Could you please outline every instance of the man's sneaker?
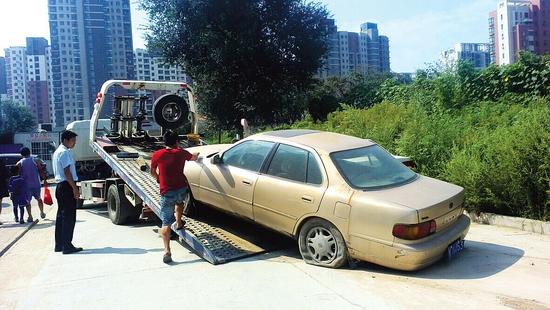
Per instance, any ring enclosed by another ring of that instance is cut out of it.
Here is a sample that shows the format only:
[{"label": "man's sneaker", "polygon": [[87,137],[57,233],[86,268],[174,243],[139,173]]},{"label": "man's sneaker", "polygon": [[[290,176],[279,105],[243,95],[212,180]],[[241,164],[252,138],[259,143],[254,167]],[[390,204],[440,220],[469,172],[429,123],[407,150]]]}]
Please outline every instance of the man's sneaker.
[{"label": "man's sneaker", "polygon": [[168,264],[172,262],[171,253],[168,253],[164,254],[163,258],[163,262],[166,264]]},{"label": "man's sneaker", "polygon": [[18,223],[19,222],[19,218],[17,217],[14,218],[15,223]]},{"label": "man's sneaker", "polygon": [[40,216],[43,220],[46,216],[47,215],[43,212],[42,213],[41,211]]},{"label": "man's sneaker", "polygon": [[19,222],[21,224],[25,224],[25,222],[22,218]]},{"label": "man's sneaker", "polygon": [[33,222],[33,217],[31,216],[30,215],[27,219],[27,221],[28,223]]}]

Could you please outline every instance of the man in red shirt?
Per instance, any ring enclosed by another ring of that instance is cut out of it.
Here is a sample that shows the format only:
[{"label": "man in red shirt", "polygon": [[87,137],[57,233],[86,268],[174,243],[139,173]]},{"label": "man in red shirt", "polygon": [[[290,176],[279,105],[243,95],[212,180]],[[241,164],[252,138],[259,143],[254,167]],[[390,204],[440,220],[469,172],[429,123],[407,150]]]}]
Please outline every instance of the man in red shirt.
[{"label": "man in red shirt", "polygon": [[[164,242],[164,250],[163,263],[172,263],[170,247],[170,226],[175,220],[177,224],[177,229],[183,229],[184,223],[182,219],[184,203],[189,192],[189,186],[186,178],[183,172],[186,161],[195,161],[198,157],[198,153],[192,154],[183,149],[179,148],[179,138],[176,132],[168,131],[164,135],[164,141],[166,148],[157,151],[153,153],[151,161],[151,173],[157,180],[160,184],[160,208],[161,206],[160,215],[162,222],[162,227],[160,231]],[[174,206],[176,206],[176,215],[174,218]]]}]

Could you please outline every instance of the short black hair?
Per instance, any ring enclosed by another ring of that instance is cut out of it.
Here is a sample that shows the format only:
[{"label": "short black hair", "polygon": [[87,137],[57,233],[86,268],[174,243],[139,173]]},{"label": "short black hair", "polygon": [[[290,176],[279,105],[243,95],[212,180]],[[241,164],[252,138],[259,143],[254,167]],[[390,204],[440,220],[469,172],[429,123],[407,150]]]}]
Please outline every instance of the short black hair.
[{"label": "short black hair", "polygon": [[15,165],[13,165],[12,167],[11,165],[10,171],[12,176],[19,175],[19,166]]},{"label": "short black hair", "polygon": [[73,138],[78,136],[77,134],[72,131],[68,130],[64,130],[61,134],[61,142],[66,141],[64,140],[69,140]]},{"label": "short black hair", "polygon": [[165,145],[168,146],[174,146],[179,140],[179,136],[176,132],[169,130],[163,135]]},{"label": "short black hair", "polygon": [[30,156],[30,149],[27,147],[23,147],[22,149],[21,147],[20,154],[25,157]]}]

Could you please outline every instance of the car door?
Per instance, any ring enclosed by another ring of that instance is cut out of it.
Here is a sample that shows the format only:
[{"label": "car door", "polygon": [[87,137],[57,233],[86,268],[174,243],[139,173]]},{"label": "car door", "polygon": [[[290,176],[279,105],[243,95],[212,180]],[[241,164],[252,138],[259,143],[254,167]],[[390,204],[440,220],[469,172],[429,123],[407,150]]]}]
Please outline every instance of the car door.
[{"label": "car door", "polygon": [[319,158],[313,152],[297,147],[284,144],[279,144],[264,174],[259,176],[254,193],[253,209],[255,221],[279,231],[291,234],[298,219],[307,214],[315,213],[318,209],[322,198],[327,187],[326,177]]},{"label": "car door", "polygon": [[215,164],[210,161],[205,162],[200,178],[200,200],[203,202],[247,218],[253,219],[252,206],[253,191],[262,165],[273,147],[275,143],[266,141],[254,140],[248,140],[234,146],[223,153],[220,158],[220,162]]}]

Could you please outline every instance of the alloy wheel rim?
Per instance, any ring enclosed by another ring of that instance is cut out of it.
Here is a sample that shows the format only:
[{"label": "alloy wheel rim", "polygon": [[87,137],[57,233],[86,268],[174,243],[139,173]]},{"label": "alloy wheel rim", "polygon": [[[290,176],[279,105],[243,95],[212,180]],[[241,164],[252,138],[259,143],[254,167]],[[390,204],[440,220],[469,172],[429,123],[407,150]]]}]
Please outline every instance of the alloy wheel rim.
[{"label": "alloy wheel rim", "polygon": [[165,105],[162,109],[162,115],[165,120],[169,122],[173,122],[177,121],[180,117],[182,112],[177,103],[173,102]]},{"label": "alloy wheel rim", "polygon": [[337,252],[337,246],[335,238],[329,230],[322,227],[315,227],[310,229],[306,237],[306,244],[307,250],[310,255],[316,262],[323,263],[330,263],[336,258]]}]

